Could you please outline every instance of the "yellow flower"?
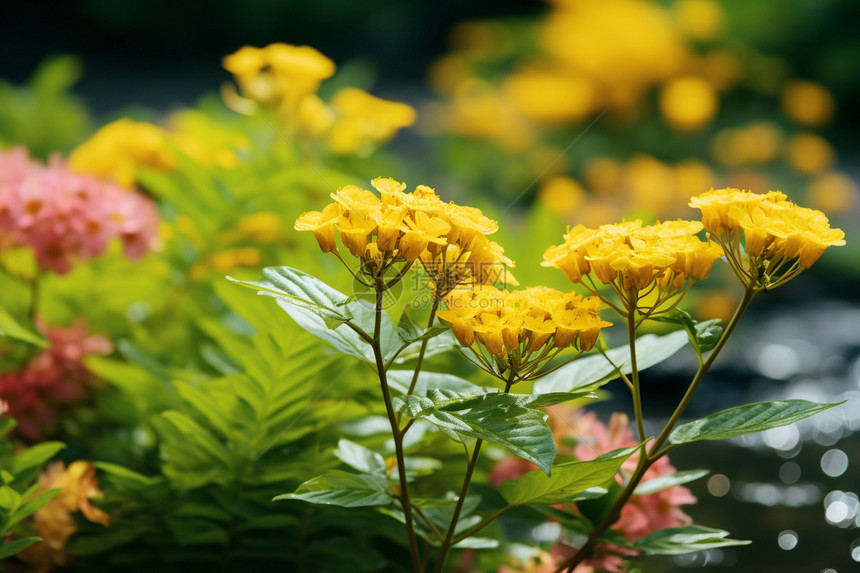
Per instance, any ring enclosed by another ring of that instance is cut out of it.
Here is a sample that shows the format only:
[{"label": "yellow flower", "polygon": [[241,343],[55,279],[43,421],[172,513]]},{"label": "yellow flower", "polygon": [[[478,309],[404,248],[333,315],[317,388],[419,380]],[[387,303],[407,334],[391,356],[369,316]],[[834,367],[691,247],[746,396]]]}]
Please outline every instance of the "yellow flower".
[{"label": "yellow flower", "polygon": [[830,122],[834,114],[836,105],[834,96],[825,86],[809,81],[797,80],[786,85],[782,93],[782,108],[786,115],[797,123],[813,127],[822,127]]},{"label": "yellow flower", "polygon": [[345,88],[333,96],[332,104],[336,117],[329,136],[329,145],[335,154],[348,154],[364,151],[371,151],[373,147],[392,138],[401,129],[415,123],[416,114],[413,108],[406,104],[378,98],[356,88]]},{"label": "yellow flower", "polygon": [[411,262],[418,258],[421,254],[431,243],[442,247],[446,245],[446,236],[452,226],[440,218],[427,215],[425,211],[415,211],[413,218],[405,219],[406,226],[403,230],[404,234],[399,244],[399,248],[403,257],[407,262]]},{"label": "yellow flower", "polygon": [[169,133],[155,125],[123,118],[104,126],[72,152],[69,158],[69,165],[74,171],[112,180],[124,187],[129,188],[133,186],[136,180],[135,171],[139,165],[157,169],[172,170],[176,165],[176,160],[169,146]]},{"label": "yellow flower", "polygon": [[788,142],[786,149],[786,160],[791,167],[802,173],[812,175],[818,174],[832,167],[835,162],[835,151],[830,143],[823,138],[813,133],[801,133],[792,137]]},{"label": "yellow flower", "polygon": [[[652,315],[673,308],[695,280],[706,278],[714,261],[721,256],[721,250],[695,236],[702,228],[702,223],[677,220],[645,226],[637,220],[591,229],[579,226],[565,234],[565,243],[559,246],[552,246],[545,252],[543,265],[561,269],[571,281],[582,284],[619,312],[625,313],[637,311],[645,315]],[[614,290],[621,302],[620,306],[615,305],[598,292],[597,281],[609,286]]]},{"label": "yellow flower", "polygon": [[718,106],[718,97],[712,85],[703,79],[691,76],[674,78],[661,89],[659,100],[660,111],[664,118],[674,127],[680,130],[689,131],[697,130],[705,126],[715,116]]},{"label": "yellow flower", "polygon": [[[722,189],[711,191],[692,199],[690,205],[702,210],[703,223],[710,232],[710,238],[722,246],[728,261],[739,278],[750,289],[770,289],[783,284],[813,264],[828,247],[845,245],[844,231],[830,228],[828,219],[822,212],[798,206],[787,200],[783,193],[771,191],[766,194],[758,194],[732,189]],[[746,255],[742,256],[741,247]]]},{"label": "yellow flower", "polygon": [[602,328],[611,324],[600,319],[597,313],[600,301],[593,298],[585,298],[573,293],[564,293],[543,286],[508,292],[485,284],[474,288],[454,290],[444,298],[447,310],[438,310],[436,316],[451,328],[459,343],[468,348],[480,366],[492,374],[507,382],[536,379],[542,375],[542,368],[563,350],[572,346],[578,353],[592,348]]},{"label": "yellow flower", "polygon": [[77,461],[70,464],[67,468],[63,462],[55,462],[49,465],[40,476],[36,496],[56,488],[62,488],[50,501],[38,509],[31,517],[33,527],[43,541],[29,547],[18,555],[20,559],[32,565],[39,571],[47,571],[67,563],[69,558],[64,552],[68,537],[78,529],[73,513],[80,511],[88,521],[106,526],[110,524],[110,518],[105,512],[91,504],[91,499],[102,497],[95,475],[95,469],[91,462]]},{"label": "yellow flower", "polygon": [[675,4],[675,14],[680,28],[685,35],[697,40],[709,40],[717,36],[722,28],[724,14],[720,4],[711,0],[681,0]]},{"label": "yellow flower", "polygon": [[339,203],[334,203],[326,206],[321,212],[314,211],[304,213],[296,220],[295,227],[298,230],[308,230],[312,231],[320,247],[324,253],[331,252],[337,250],[334,233],[334,226],[340,220],[343,209]]}]

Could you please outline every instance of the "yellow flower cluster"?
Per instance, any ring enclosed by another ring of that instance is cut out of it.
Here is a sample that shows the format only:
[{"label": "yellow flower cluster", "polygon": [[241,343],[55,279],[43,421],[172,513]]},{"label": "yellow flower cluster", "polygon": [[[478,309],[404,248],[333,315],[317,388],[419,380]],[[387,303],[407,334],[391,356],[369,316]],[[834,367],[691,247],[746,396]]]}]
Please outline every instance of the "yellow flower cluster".
[{"label": "yellow flower cluster", "polygon": [[700,222],[678,220],[643,226],[641,219],[590,229],[580,225],[568,230],[563,245],[549,247],[545,253],[542,265],[561,269],[571,281],[582,284],[599,296],[595,280],[610,286],[621,300],[623,309],[604,299],[611,306],[624,314],[635,310],[648,315],[665,311],[674,307],[693,282],[707,277],[714,261],[722,256],[722,250],[714,244],[699,239],[696,235],[704,226]]},{"label": "yellow flower cluster", "polygon": [[[507,291],[484,285],[468,289],[455,289],[445,299],[447,310],[437,311],[437,316],[449,326],[461,345],[469,348],[487,370],[505,380],[504,372],[515,374],[516,380],[533,379],[541,374],[538,370],[560,351],[572,346],[581,352],[589,350],[594,346],[601,329],[612,324],[598,317],[599,299],[561,292],[547,287],[534,287],[516,291]],[[476,345],[485,348],[491,359],[485,358]]]},{"label": "yellow flower cluster", "polygon": [[[778,191],[760,194],[734,189],[717,189],[700,195],[691,199],[690,206],[701,210],[703,226],[709,231],[711,239],[721,245],[731,266],[742,282],[750,288],[770,289],[783,284],[814,263],[828,247],[845,245],[844,231],[830,227],[828,219],[822,212],[798,206],[787,200],[786,195]],[[747,257],[741,255],[741,236]]]},{"label": "yellow flower cluster", "polygon": [[36,511],[31,518],[33,526],[39,536],[43,538],[43,542],[31,546],[19,554],[19,558],[33,566],[35,571],[49,571],[68,562],[68,557],[64,551],[68,537],[78,529],[73,513],[80,511],[88,521],[106,526],[110,524],[110,518],[105,512],[91,504],[91,498],[103,497],[95,478],[95,469],[91,462],[77,461],[66,467],[63,462],[55,462],[48,466],[39,479],[37,494],[45,493],[56,488],[62,488],[50,501]]},{"label": "yellow flower cluster", "polygon": [[244,136],[207,119],[199,113],[190,111],[177,114],[173,117],[175,129],[169,131],[153,124],[123,118],[105,125],[72,152],[69,158],[69,167],[80,173],[86,173],[114,181],[121,186],[127,188],[133,187],[136,181],[136,169],[140,166],[170,171],[177,167],[176,149],[203,166],[216,165],[227,168],[235,167],[239,160],[234,150],[249,147],[250,143]]},{"label": "yellow flower cluster", "polygon": [[513,266],[499,245],[485,237],[499,229],[496,222],[484,216],[479,209],[443,202],[432,188],[419,184],[410,194],[405,192],[406,185],[389,178],[373,179],[372,185],[380,194],[352,185],[341,187],[331,197],[335,200],[322,210],[303,213],[295,223],[296,230],[313,231],[323,252],[338,252],[334,230],[339,231],[342,243],[353,255],[362,261],[361,271],[376,280],[381,280],[385,271],[395,263],[403,262],[409,265],[418,260],[424,266],[437,297],[442,297],[460,284],[488,284],[505,278],[506,267]]},{"label": "yellow flower cluster", "polygon": [[343,155],[356,153],[366,155],[377,145],[393,137],[399,129],[412,125],[416,119],[414,109],[406,104],[377,98],[357,88],[347,87],[335,94],[329,105],[316,93],[322,81],[335,73],[335,63],[311,47],[277,43],[261,48],[246,46],[224,58],[223,66],[233,74],[240,88],[242,97],[227,87],[223,94],[228,105],[237,112],[248,114],[254,113],[258,104],[276,109],[291,135],[305,136],[324,142],[333,153]]}]

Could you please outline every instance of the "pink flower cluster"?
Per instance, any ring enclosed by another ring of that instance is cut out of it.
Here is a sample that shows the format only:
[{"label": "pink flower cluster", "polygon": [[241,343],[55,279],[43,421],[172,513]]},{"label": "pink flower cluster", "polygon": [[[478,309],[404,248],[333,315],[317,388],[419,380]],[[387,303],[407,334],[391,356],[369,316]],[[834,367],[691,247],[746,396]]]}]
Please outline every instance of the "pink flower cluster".
[{"label": "pink flower cluster", "polygon": [[113,351],[113,344],[103,335],[91,335],[83,322],[79,321],[68,327],[47,327],[37,324],[49,343],[49,347],[30,361],[22,371],[0,374],[0,402],[8,407],[7,413],[18,421],[17,433],[28,441],[34,442],[44,440],[55,427],[58,412],[62,407],[79,403],[87,398],[92,375],[83,363],[84,358],[91,355],[107,355]]},{"label": "pink flower cluster", "polygon": [[0,250],[24,245],[32,249],[40,266],[60,274],[68,272],[75,260],[97,257],[105,251],[109,242],[115,238],[119,238],[127,255],[134,258],[140,257],[149,249],[157,231],[158,219],[155,205],[143,195],[123,189],[112,183],[70,171],[64,161],[54,158],[46,165],[31,159],[25,149],[19,147],[0,152]]},{"label": "pink flower cluster", "polygon": [[[594,412],[585,413],[580,410],[572,410],[557,406],[550,410],[548,422],[553,431],[560,454],[571,455],[578,460],[587,461],[613,450],[637,445],[626,414],[613,413],[608,426],[599,421]],[[621,534],[629,541],[641,538],[661,529],[686,525],[692,520],[679,506],[696,503],[696,499],[687,488],[678,485],[647,495],[634,495],[624,507],[618,520],[612,525],[612,529]],[[576,569],[576,573],[587,573],[591,571],[605,571],[621,573],[622,554],[630,555],[631,551],[605,544],[597,548],[595,558],[589,559]],[[498,486],[501,482],[516,478],[538,467],[520,458],[507,458],[497,463],[493,469],[490,478],[493,485]],[[545,557],[547,571],[554,571],[562,562],[576,553],[576,548],[559,541]],[[665,455],[652,465],[644,475],[643,482],[677,472]],[[623,463],[621,472],[629,476],[635,471],[638,463],[638,453]],[[567,445],[571,441],[577,442],[573,448]],[[621,475],[616,478],[621,483]]]}]

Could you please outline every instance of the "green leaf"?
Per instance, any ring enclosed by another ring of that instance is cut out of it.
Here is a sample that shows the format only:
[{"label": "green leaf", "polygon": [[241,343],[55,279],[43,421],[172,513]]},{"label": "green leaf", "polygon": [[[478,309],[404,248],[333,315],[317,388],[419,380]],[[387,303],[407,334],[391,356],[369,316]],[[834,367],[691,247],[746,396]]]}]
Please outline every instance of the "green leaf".
[{"label": "green leaf", "polygon": [[[534,388],[536,392],[540,393],[593,390],[618,377],[616,366],[627,375],[632,372],[629,344],[606,351],[611,363],[603,355],[599,354],[582,357],[536,381]],[[677,331],[661,336],[649,334],[636,339],[637,366],[640,371],[657,364],[672,356],[690,341],[685,331]]]},{"label": "green leaf", "polygon": [[715,319],[699,322],[692,318],[690,314],[685,311],[676,308],[669,312],[652,317],[651,320],[681,325],[687,330],[691,341],[698,350],[700,354],[713,349],[716,345],[722,335],[723,329],[719,324],[721,320]]},{"label": "green leaf", "polygon": [[[480,392],[482,388],[462,378],[451,374],[429,372],[421,370],[414,391],[415,395],[424,396],[432,389],[450,390],[460,393],[469,393]],[[387,374],[389,386],[401,394],[406,394],[414,374],[414,370],[389,370]]]},{"label": "green leaf", "polygon": [[258,291],[258,294],[269,296],[312,313],[321,318],[328,328],[334,328],[353,318],[350,310],[346,304],[348,297],[316,278],[301,271],[285,267],[268,267],[263,269],[264,281],[258,282],[240,281],[228,276],[227,279],[235,283]]},{"label": "green leaf", "polygon": [[[449,351],[457,347],[457,342],[450,330],[446,329],[444,332],[435,335],[428,340],[427,346],[424,354],[425,358]],[[401,364],[411,360],[416,359],[420,352],[421,342],[413,342],[402,350],[396,358],[395,363]]]},{"label": "green leaf", "polygon": [[588,493],[589,489],[602,486],[614,478],[624,461],[637,451],[639,446],[611,451],[591,461],[575,461],[552,466],[552,475],[548,476],[538,471],[532,471],[519,478],[502,483],[499,488],[500,493],[507,502],[512,505],[537,504],[550,505],[573,501],[581,494],[594,497]]},{"label": "green leaf", "polygon": [[844,403],[845,402],[820,404],[803,400],[787,400],[756,403],[731,408],[677,427],[669,436],[670,443],[681,444],[702,440],[712,440],[727,439],[791,424],[795,422]]},{"label": "green leaf", "polygon": [[655,532],[630,544],[629,547],[643,552],[650,555],[677,555],[722,547],[748,545],[751,541],[728,539],[729,532],[699,525],[688,525],[679,527],[663,529]]},{"label": "green leaf", "polygon": [[50,441],[33,445],[15,455],[12,462],[10,470],[18,481],[25,481],[21,475],[26,473],[39,470],[44,463],[54,457],[65,446],[62,442],[54,441]]},{"label": "green leaf", "polygon": [[465,437],[482,439],[506,448],[516,455],[533,462],[548,475],[556,453],[556,448],[551,431],[545,421],[546,416],[543,412],[521,405],[520,401],[526,403],[534,397],[494,393],[463,396],[455,392],[432,389],[429,397],[411,395],[394,399],[395,409],[401,413],[413,418],[423,418],[437,426],[452,439],[463,441]]},{"label": "green leaf", "polygon": [[334,453],[342,461],[353,468],[365,473],[386,476],[387,467],[384,459],[380,454],[351,441],[346,439],[339,439],[338,446]]},{"label": "green leaf", "polygon": [[6,525],[7,529],[26,518],[44,505],[60,492],[62,488],[56,488],[48,491],[25,503],[16,509]]},{"label": "green leaf", "polygon": [[642,482],[635,488],[634,495],[648,495],[674,486],[691,482],[701,478],[710,473],[708,469],[701,469],[699,470],[692,470],[677,472],[668,475],[664,475],[647,481]]},{"label": "green leaf", "polygon": [[276,496],[273,500],[301,500],[317,504],[335,505],[345,507],[382,506],[391,504],[393,500],[388,484],[387,479],[383,476],[364,474],[357,475],[337,470],[333,470],[303,483],[293,493]]},{"label": "green leaf", "polygon": [[27,327],[21,324],[4,309],[0,306],[0,336],[5,336],[23,342],[44,348],[49,346],[47,340],[38,333],[31,327]]},{"label": "green leaf", "polygon": [[0,547],[0,560],[14,555],[36,543],[42,541],[42,538],[33,536],[35,537],[27,537],[4,543]]}]

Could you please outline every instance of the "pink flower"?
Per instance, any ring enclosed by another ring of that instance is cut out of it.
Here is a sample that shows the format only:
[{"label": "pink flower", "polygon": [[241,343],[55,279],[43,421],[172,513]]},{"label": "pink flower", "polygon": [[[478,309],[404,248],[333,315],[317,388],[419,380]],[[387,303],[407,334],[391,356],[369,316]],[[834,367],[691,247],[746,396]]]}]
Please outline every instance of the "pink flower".
[{"label": "pink flower", "polygon": [[0,401],[8,410],[8,415],[15,417],[18,423],[17,433],[29,441],[40,441],[53,431],[59,410],[66,406],[82,402],[87,399],[92,375],[82,362],[87,356],[111,354],[114,345],[103,335],[90,335],[84,322],[77,322],[68,327],[46,327],[42,324],[37,324],[49,342],[49,348],[31,360],[21,371],[0,374]]},{"label": "pink flower", "polygon": [[141,257],[149,249],[157,231],[158,219],[154,204],[143,195],[125,190],[112,183],[72,172],[62,160],[55,158],[47,165],[29,159],[25,150],[17,148],[7,151],[0,151],[0,250],[23,245],[32,249],[40,266],[60,274],[68,272],[76,261],[101,256],[113,239],[121,239],[127,257]]}]

